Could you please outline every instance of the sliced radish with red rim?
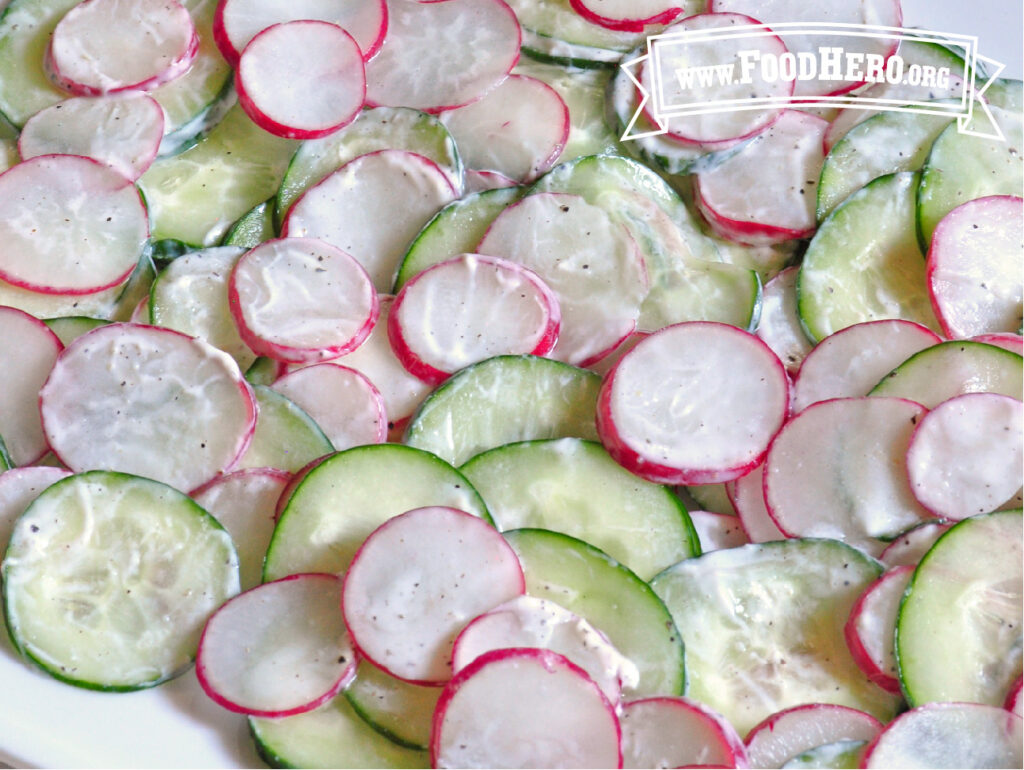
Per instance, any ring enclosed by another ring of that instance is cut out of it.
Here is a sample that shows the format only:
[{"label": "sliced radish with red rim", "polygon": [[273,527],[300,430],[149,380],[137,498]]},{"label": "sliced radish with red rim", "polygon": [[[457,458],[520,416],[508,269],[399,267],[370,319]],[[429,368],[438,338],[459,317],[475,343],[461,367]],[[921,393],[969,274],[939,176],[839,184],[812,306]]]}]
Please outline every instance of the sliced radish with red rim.
[{"label": "sliced radish with red rim", "polygon": [[653,768],[695,766],[748,767],[747,751],[735,728],[722,716],[705,705],[690,698],[678,697],[656,697],[624,703],[620,718],[622,732],[623,768]]},{"label": "sliced radish with red rim", "polygon": [[374,106],[406,106],[433,113],[462,106],[479,98],[504,80],[518,60],[521,34],[515,13],[501,0],[392,0],[388,6],[388,32],[382,49],[367,65],[367,102]]},{"label": "sliced radish with red rim", "polygon": [[246,46],[239,61],[236,80],[239,104],[254,122],[269,133],[292,139],[316,139],[332,133],[351,123],[362,109],[365,100],[366,84],[362,53],[352,36],[339,26],[323,21],[301,20],[274,25],[257,34]]},{"label": "sliced radish with red rim", "polygon": [[452,676],[451,651],[455,638],[467,620],[525,592],[524,575],[517,556],[499,532],[479,517],[453,508],[438,506],[415,509],[388,520],[367,537],[354,557],[345,577],[342,604],[345,622],[359,651],[374,664],[402,680],[423,684],[447,682]]},{"label": "sliced radish with red rim", "polygon": [[1018,399],[994,393],[968,393],[941,403],[924,416],[914,433],[907,451],[907,466],[911,487],[918,501],[936,516],[956,520],[1006,507],[1021,507],[1020,494],[1024,464],[1024,405]]},{"label": "sliced radish with red rim", "polygon": [[229,303],[243,341],[256,352],[279,360],[296,363],[321,361],[337,357],[355,349],[365,340],[376,322],[379,311],[377,295],[365,271],[353,257],[328,243],[313,238],[280,238],[259,245],[243,255],[233,268],[229,282]]},{"label": "sliced radish with red rim", "polygon": [[1024,717],[1024,680],[1020,676],[1012,686],[1008,694],[1004,707],[1009,711],[1019,717]]},{"label": "sliced radish with red rim", "polygon": [[888,567],[894,567],[906,565],[916,566],[938,538],[952,526],[952,522],[938,521],[928,521],[911,528],[892,541],[877,558]]},{"label": "sliced radish with red rim", "polygon": [[233,67],[237,67],[241,53],[251,39],[263,30],[275,24],[299,20],[313,20],[333,23],[347,31],[358,44],[364,60],[368,60],[376,54],[383,42],[387,28],[387,6],[385,0],[292,0],[286,4],[272,0],[220,0],[216,12],[213,29],[214,40],[224,57]]},{"label": "sliced radish with red rim", "polygon": [[786,535],[781,532],[769,513],[764,499],[763,482],[764,462],[738,479],[726,483],[726,491],[743,528],[751,542],[758,543],[785,539]]},{"label": "sliced radish with red rim", "polygon": [[452,373],[469,365],[497,355],[518,354],[546,355],[552,350],[558,337],[561,315],[557,297],[534,272],[514,262],[499,258],[472,254],[464,254],[426,269],[408,281],[397,295],[389,317],[388,330],[393,348],[406,369],[426,382],[437,385]]},{"label": "sliced radish with red rim", "polygon": [[613,706],[584,671],[559,654],[546,650],[520,648],[487,652],[457,674],[443,690],[435,711],[430,750],[432,768],[482,767],[545,767],[614,768],[622,766],[620,725]]},{"label": "sliced radish with red rim", "polygon": [[464,182],[463,187],[465,195],[492,190],[518,186],[519,183],[499,172],[491,170],[483,170],[467,169],[464,174]]},{"label": "sliced radish with red rim", "polygon": [[14,307],[0,306],[0,358],[3,362],[5,372],[9,379],[0,393],[0,435],[15,466],[29,465],[40,460],[48,450],[41,423],[38,407],[39,390],[45,382],[64,347],[57,336],[42,321]]},{"label": "sliced radish with red rim", "polygon": [[623,466],[644,478],[661,483],[686,484],[714,483],[739,478],[757,465],[767,450],[769,443],[785,422],[789,398],[788,378],[778,357],[756,336],[732,326],[710,322],[690,322],[667,327],[638,342],[606,376],[598,400],[597,428],[605,447]]},{"label": "sliced radish with red rim", "polygon": [[631,32],[642,32],[647,25],[668,24],[678,16],[693,12],[694,3],[689,3],[685,0],[570,0],[570,5],[584,18],[593,23],[610,29]]},{"label": "sliced radish with red rim", "polygon": [[701,510],[690,510],[689,516],[700,541],[702,553],[745,545],[751,542],[745,530],[741,521],[737,515]]},{"label": "sliced radish with red rim", "polygon": [[[27,466],[19,468],[12,468],[0,473],[0,543],[5,547],[9,543],[15,522],[42,491],[54,483],[69,476],[71,472],[61,468],[46,466]],[[0,611],[2,611],[2,597],[0,597]]]},{"label": "sliced radish with red rim", "polygon": [[256,412],[254,396],[233,358],[200,340],[160,327],[112,323],[80,336],[62,352],[38,395],[44,434],[55,455],[72,471],[95,469],[115,470],[155,479],[183,491],[194,489],[229,468],[245,451],[255,430]]},{"label": "sliced radish with red rim", "polygon": [[769,717],[749,731],[745,740],[751,768],[769,768],[782,767],[785,762],[803,752],[821,745],[843,741],[870,741],[882,730],[882,723],[872,715],[856,709],[836,704],[817,703],[798,706],[781,711]]},{"label": "sliced radish with red rim", "polygon": [[914,565],[904,565],[889,570],[867,588],[854,605],[844,630],[847,644],[854,659],[869,678],[884,689],[897,694],[901,692],[895,653],[895,629],[901,599],[914,571]]},{"label": "sliced radish with red rim", "polygon": [[1010,351],[1020,355],[1024,355],[1024,338],[1020,334],[1010,333],[994,333],[978,335],[971,338],[971,341],[993,345]]},{"label": "sliced radish with red rim", "polygon": [[163,109],[157,101],[144,93],[125,92],[93,97],[73,97],[41,110],[26,122],[19,137],[18,148],[23,160],[46,154],[66,154],[87,156],[107,165],[134,182],[154,161],[164,134],[165,118]]},{"label": "sliced radish with red rim", "polygon": [[181,76],[188,70],[198,51],[199,41],[189,10],[175,0],[84,0],[65,14],[53,30],[47,51],[47,62],[58,85],[75,95],[92,95],[123,90],[150,90]]},{"label": "sliced radish with red rim", "polygon": [[511,75],[480,99],[462,107],[441,114],[441,120],[453,135],[464,163],[471,169],[496,171],[508,178],[524,182],[532,180],[551,167],[560,156],[568,139],[570,128],[569,111],[562,97],[550,86],[535,78],[522,75]]},{"label": "sliced radish with red rim", "polygon": [[347,636],[339,607],[342,578],[329,574],[306,573],[291,576],[255,587],[229,600],[209,618],[200,639],[196,660],[196,674],[201,687],[215,702],[229,710],[254,716],[280,718],[310,711],[326,703],[338,693],[355,674],[356,657]]},{"label": "sliced radish with red rim", "polygon": [[0,278],[19,287],[50,294],[89,294],[114,287],[126,280],[137,265],[149,233],[147,212],[137,189],[124,176],[93,159],[74,155],[44,155],[25,161],[0,174],[0,211],[5,212],[0,222]]}]

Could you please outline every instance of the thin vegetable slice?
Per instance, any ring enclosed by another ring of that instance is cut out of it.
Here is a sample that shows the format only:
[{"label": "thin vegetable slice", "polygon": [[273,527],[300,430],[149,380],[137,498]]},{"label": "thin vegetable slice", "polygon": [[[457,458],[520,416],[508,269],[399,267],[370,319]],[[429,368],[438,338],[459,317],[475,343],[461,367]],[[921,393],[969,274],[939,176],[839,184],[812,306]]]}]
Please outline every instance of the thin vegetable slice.
[{"label": "thin vegetable slice", "polygon": [[435,686],[413,684],[396,678],[363,659],[357,667],[355,680],[344,690],[344,695],[356,712],[377,731],[397,744],[408,748],[426,751],[429,745],[433,716],[442,688]]},{"label": "thin vegetable slice", "polygon": [[845,627],[845,634],[847,643],[854,658],[872,681],[890,692],[899,693],[900,689],[895,652],[895,630],[901,598],[914,572],[914,565],[902,565],[889,570],[865,590],[854,606]]},{"label": "thin vegetable slice", "polygon": [[622,730],[623,768],[681,767],[694,765],[703,766],[748,767],[747,751],[735,729],[720,715],[698,701],[681,696],[673,697],[662,696],[624,703],[620,719]]},{"label": "thin vegetable slice", "polygon": [[774,714],[753,728],[746,736],[745,742],[751,768],[769,768],[782,767],[787,760],[814,747],[843,740],[869,741],[879,734],[883,726],[874,716],[850,707],[833,704],[814,703],[788,708]]}]

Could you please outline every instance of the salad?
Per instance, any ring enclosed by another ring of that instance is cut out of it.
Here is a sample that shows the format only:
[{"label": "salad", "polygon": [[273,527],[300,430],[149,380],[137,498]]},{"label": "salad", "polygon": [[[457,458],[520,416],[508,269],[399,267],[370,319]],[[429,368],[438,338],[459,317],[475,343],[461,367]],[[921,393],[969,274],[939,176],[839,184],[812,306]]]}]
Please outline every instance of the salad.
[{"label": "salad", "polygon": [[[0,401],[0,578],[6,635],[0,655],[6,698],[0,708],[0,759],[16,765],[775,767],[1020,766],[1022,734],[1022,308],[1024,94],[1016,62],[990,84],[966,125],[955,118],[970,72],[954,42],[917,35],[844,38],[844,25],[931,26],[928,12],[897,0],[800,6],[780,0],[300,0],[181,0],[8,0],[0,21],[0,350],[12,377]],[[858,65],[833,78],[795,76],[820,50],[819,22]],[[640,89],[702,104],[764,96],[760,108],[665,116]],[[642,58],[658,34],[675,53]]]}]

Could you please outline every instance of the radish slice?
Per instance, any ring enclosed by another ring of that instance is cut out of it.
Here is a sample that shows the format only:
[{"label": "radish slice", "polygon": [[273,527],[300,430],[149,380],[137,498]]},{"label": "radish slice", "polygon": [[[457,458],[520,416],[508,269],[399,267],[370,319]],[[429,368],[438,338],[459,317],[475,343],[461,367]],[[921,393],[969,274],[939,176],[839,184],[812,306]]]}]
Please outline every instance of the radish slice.
[{"label": "radish slice", "polygon": [[597,429],[606,448],[625,468],[651,481],[676,484],[702,484],[733,480],[745,474],[761,461],[773,436],[783,425],[788,407],[788,380],[781,362],[759,338],[735,327],[713,322],[688,322],[664,328],[639,342],[606,377],[598,398]]},{"label": "radish slice", "polygon": [[891,722],[866,749],[861,766],[867,768],[1014,768],[1023,766],[1024,720],[1002,708],[974,703],[957,703],[935,702],[912,709]]},{"label": "radish slice", "polygon": [[518,182],[496,171],[467,169],[464,175],[464,194],[467,195],[492,190],[518,186]]},{"label": "radish slice", "polygon": [[715,231],[725,239],[748,244],[766,244],[810,236],[816,228],[815,205],[818,181],[824,161],[822,138],[827,122],[814,116],[794,110],[787,110],[768,128],[720,163],[696,175],[695,193],[697,205]]},{"label": "radish slice", "polygon": [[323,21],[301,20],[273,25],[256,35],[246,46],[239,61],[236,80],[239,104],[254,123],[274,135],[294,139],[317,139],[332,133],[351,123],[363,107],[366,89],[365,73],[361,49],[351,35],[339,26]]},{"label": "radish slice", "polygon": [[391,308],[394,298],[389,295],[379,295],[380,311],[379,320],[364,343],[353,351],[333,361],[360,372],[374,385],[381,394],[390,429],[405,422],[429,393],[432,387],[407,371],[395,355],[387,333]]},{"label": "radish slice", "polygon": [[257,468],[236,471],[217,477],[190,494],[194,500],[216,518],[232,537],[238,551],[241,589],[246,590],[262,583],[263,560],[272,535],[276,519],[276,506],[292,476],[287,472],[271,468]]},{"label": "radish slice", "polygon": [[789,421],[774,440],[765,460],[764,490],[768,510],[782,532],[791,537],[834,537],[878,555],[882,549],[881,539],[893,537],[930,516],[913,496],[906,474],[906,452],[915,427],[927,411],[922,405],[904,399],[875,397],[830,400],[813,405]]},{"label": "radish slice", "polygon": [[328,702],[355,676],[356,658],[346,633],[339,606],[342,579],[335,575],[308,573],[291,576],[255,587],[229,600],[209,618],[201,637],[196,658],[196,674],[201,687],[214,701],[228,710],[255,716],[280,718],[310,711]]},{"label": "radish slice", "polygon": [[622,766],[620,725],[610,702],[584,671],[556,652],[534,649],[512,649],[487,652],[461,671],[443,690],[435,712],[430,748],[432,768],[484,767],[530,767],[597,768]]},{"label": "radish slice", "polygon": [[764,340],[782,361],[791,375],[795,375],[804,359],[813,346],[804,332],[800,323],[797,305],[796,285],[799,274],[799,266],[792,266],[781,271],[765,284],[763,292],[761,316],[756,332],[757,336]]},{"label": "radish slice", "polygon": [[[708,102],[744,101],[753,98],[787,98],[793,93],[793,82],[780,79],[764,80],[759,67],[745,74],[748,82],[723,83],[717,79],[712,83],[688,82],[684,88],[682,80],[689,67],[713,66],[739,60],[740,52],[777,59],[788,51],[781,39],[771,34],[752,36],[719,34],[712,37],[699,34],[704,31],[756,25],[761,23],[750,16],[733,13],[703,13],[683,19],[667,30],[668,35],[680,33],[680,38],[665,43],[665,50],[644,65],[640,75],[641,82],[647,93],[654,93],[659,87],[667,104],[696,105]],[[709,149],[723,149],[760,132],[775,122],[783,112],[781,108],[741,109],[669,117],[664,123],[671,138]],[[644,113],[656,124],[655,117],[648,106]],[[660,80],[656,86],[654,80],[655,66]],[[694,36],[693,42],[683,39],[682,35]]]},{"label": "radish slice", "polygon": [[532,180],[551,167],[560,156],[568,139],[570,127],[569,111],[561,96],[550,86],[535,78],[513,74],[480,99],[458,109],[442,113],[441,119],[455,139],[462,159],[470,169],[496,171],[509,178],[523,182]]},{"label": "radish slice", "polygon": [[94,97],[73,97],[41,110],[25,123],[18,141],[19,152],[23,160],[42,155],[53,154],[81,155],[92,158],[110,167],[130,180],[135,181],[147,170],[156,157],[164,132],[165,121],[163,108],[150,96],[135,91]]},{"label": "radish slice", "polygon": [[335,449],[339,451],[355,446],[385,442],[387,434],[387,421],[382,395],[367,377],[353,369],[333,363],[324,363],[298,369],[275,380],[271,387],[291,400],[309,414],[325,433]]},{"label": "radish slice", "polygon": [[1019,717],[1024,717],[1024,679],[1023,680],[1020,676],[1012,686],[1008,694],[1004,707],[1009,711]]},{"label": "radish slice", "polygon": [[[71,472],[60,468],[45,466],[28,466],[20,468],[13,468],[0,473],[0,544],[6,549],[14,528],[15,522],[42,491],[54,483],[70,475]],[[2,597],[0,597],[0,611],[2,611]]]},{"label": "radish slice", "polygon": [[749,767],[746,748],[733,726],[719,714],[698,701],[684,697],[654,697],[624,704],[621,715],[623,768],[659,768],[693,766],[716,766],[732,768]]},{"label": "radish slice", "polygon": [[390,291],[396,271],[409,243],[438,210],[458,196],[449,179],[436,163],[417,153],[397,150],[381,150],[356,157],[303,194],[292,206],[282,228],[282,236],[321,238],[352,255],[366,268],[378,292]]},{"label": "radish slice", "polygon": [[909,529],[888,545],[879,556],[879,560],[888,567],[894,567],[906,565],[916,566],[939,537],[951,527],[952,523],[937,521],[928,521]]},{"label": "radish slice", "polygon": [[793,394],[793,412],[798,413],[813,403],[835,398],[866,396],[887,374],[916,353],[942,341],[934,332],[915,322],[898,319],[886,319],[855,324],[840,330],[821,340],[808,354],[801,366],[794,383]]},{"label": "radish slice", "polygon": [[426,269],[408,281],[397,295],[389,317],[388,331],[394,350],[407,370],[429,384],[437,385],[452,373],[469,365],[497,355],[508,354],[547,355],[559,337],[560,311],[557,297],[534,272],[516,263],[501,258],[464,254]]},{"label": "radish slice", "polygon": [[226,469],[243,454],[255,430],[256,412],[253,394],[230,356],[195,338],[162,328],[129,324],[109,324],[82,335],[63,351],[39,394],[43,431],[53,452],[71,470],[101,469],[122,471],[158,480],[184,491],[194,489]]},{"label": "radish slice", "polygon": [[150,90],[181,76],[188,70],[198,51],[199,41],[190,13],[182,4],[173,0],[84,0],[65,14],[54,28],[47,51],[47,62],[58,85],[76,95],[92,95],[123,90]]},{"label": "radish slice", "polygon": [[751,542],[738,516],[734,515],[701,510],[689,511],[689,516],[700,541],[702,553],[736,547],[747,544]]},{"label": "radish slice", "polygon": [[986,333],[1015,332],[1021,327],[1024,289],[1019,261],[1024,245],[1024,199],[1012,196],[990,196],[967,201],[946,214],[935,228],[928,253],[928,285],[933,308],[944,333],[950,338],[965,338]]},{"label": "radish slice", "polygon": [[116,286],[126,280],[136,266],[149,234],[147,214],[138,191],[125,177],[95,160],[75,155],[46,155],[24,161],[0,175],[0,255],[0,278],[20,287],[50,294],[90,294]]},{"label": "radish slice", "polygon": [[647,293],[647,274],[640,252],[625,227],[614,222],[604,210],[585,201],[582,197],[559,193],[538,193],[527,197],[505,209],[491,224],[475,251],[516,261],[538,274],[557,296],[562,315],[561,332],[551,356],[571,364],[583,366],[596,362],[615,349],[622,340],[634,331],[642,302]]},{"label": "radish slice", "polygon": [[971,341],[979,342],[996,346],[1010,351],[1020,355],[1024,355],[1024,338],[1020,334],[1010,333],[994,333],[990,334],[982,334],[971,338]]},{"label": "radish slice", "polygon": [[48,450],[41,423],[37,403],[40,390],[64,346],[56,335],[43,322],[20,310],[0,305],[0,355],[8,380],[0,392],[0,434],[15,466],[30,465],[40,460]]},{"label": "radish slice", "polygon": [[871,680],[887,691],[900,694],[900,687],[894,643],[896,623],[901,599],[914,571],[914,566],[906,565],[890,569],[868,587],[854,605],[844,630],[846,641],[854,660]]},{"label": "radish slice", "polygon": [[256,352],[279,360],[296,363],[315,362],[337,357],[358,347],[366,338],[376,322],[379,311],[377,296],[366,273],[356,260],[340,249],[314,238],[280,238],[263,243],[243,255],[234,266],[229,282],[229,302],[242,339]]},{"label": "radish slice", "polygon": [[726,483],[727,494],[747,535],[752,543],[759,543],[785,539],[786,535],[781,532],[769,514],[764,498],[763,483],[764,464],[762,463],[740,478]]},{"label": "radish slice", "polygon": [[214,40],[224,57],[233,67],[237,67],[241,53],[251,39],[263,30],[276,24],[298,20],[315,20],[333,23],[347,31],[354,39],[362,52],[362,58],[367,61],[379,51],[387,29],[387,6],[385,0],[290,0],[287,4],[270,0],[261,3],[250,0],[220,0],[215,16],[213,30]]},{"label": "radish slice", "polygon": [[479,98],[504,80],[518,60],[521,34],[515,13],[501,0],[392,0],[388,6],[389,19],[387,37],[378,55],[367,64],[367,103],[373,106],[405,106],[433,113],[462,106]]},{"label": "radish slice", "polygon": [[907,451],[907,465],[911,487],[918,501],[936,516],[956,520],[1006,507],[1021,507],[1020,492],[1024,479],[1024,405],[1017,399],[993,393],[968,393],[943,402],[924,416],[914,433]]},{"label": "radish slice", "polygon": [[778,768],[791,758],[803,752],[821,745],[845,740],[856,741],[869,741],[876,737],[882,728],[882,723],[874,717],[862,711],[842,705],[818,703],[798,706],[778,712],[751,729],[746,738],[746,746],[751,768]]},{"label": "radish slice", "polygon": [[441,683],[451,679],[451,651],[455,638],[467,620],[525,592],[524,576],[516,554],[497,530],[479,517],[453,508],[437,506],[416,509],[387,520],[366,539],[354,557],[345,577],[342,604],[345,622],[359,651],[377,666],[400,679],[422,684]]},{"label": "radish slice", "polygon": [[548,649],[561,655],[585,671],[600,688],[610,703],[619,704],[623,687],[634,688],[639,684],[639,672],[636,666],[615,649],[604,634],[578,615],[549,600],[523,595],[498,606],[470,622],[456,638],[452,653],[452,671],[456,674],[486,652],[497,649],[520,648]]},{"label": "radish slice", "polygon": [[693,12],[694,3],[683,0],[570,0],[570,5],[584,18],[591,22],[610,29],[632,32],[642,32],[647,25],[668,24],[679,15]]}]

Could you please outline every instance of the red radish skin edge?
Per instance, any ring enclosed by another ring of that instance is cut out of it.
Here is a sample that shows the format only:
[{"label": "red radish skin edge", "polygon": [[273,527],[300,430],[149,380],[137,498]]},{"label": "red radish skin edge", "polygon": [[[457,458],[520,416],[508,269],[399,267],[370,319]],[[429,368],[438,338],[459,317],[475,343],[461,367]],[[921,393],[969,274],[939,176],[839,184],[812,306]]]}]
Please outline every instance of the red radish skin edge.
[{"label": "red radish skin edge", "polygon": [[[257,411],[255,395],[248,383],[242,376],[237,381],[238,388],[242,393],[247,407],[249,428],[235,456],[226,466],[226,470],[231,470],[241,459],[249,447],[255,433]],[[91,334],[105,330],[109,330],[111,326],[120,326],[139,327],[149,329],[157,329],[162,333],[173,334],[189,340],[197,339],[181,332],[163,327],[155,327],[145,324],[138,324],[127,322],[120,322],[101,326],[82,335],[78,339],[84,338]],[[49,450],[63,467],[69,468],[68,464],[50,444],[47,437],[47,443]],[[45,412],[42,408],[42,400],[41,395],[38,400],[45,439],[49,432],[46,428]],[[50,382],[50,375],[41,389],[41,393]],[[217,478],[222,473],[218,472],[213,478]],[[60,361],[59,357],[54,369]]]},{"label": "red radish skin edge", "polygon": [[[360,106],[338,123],[318,129],[301,128],[281,123],[267,115],[253,100],[246,89],[242,78],[236,68],[234,82],[239,104],[248,117],[258,126],[273,135],[289,139],[302,140],[318,139],[330,135],[351,124],[359,114],[366,100],[366,87],[365,68],[362,68],[361,90]],[[304,21],[305,24],[322,24],[334,27],[359,50],[358,45],[349,33],[336,25],[326,22]],[[268,31],[280,25],[272,25],[254,37],[250,45]]]},{"label": "red radish skin edge", "polygon": [[[359,656],[353,657],[336,683],[326,692],[308,703],[294,708],[277,711],[265,711],[245,709],[222,696],[209,684],[206,674],[206,668],[203,662],[202,653],[208,622],[200,636],[195,664],[196,677],[201,687],[208,697],[220,706],[232,712],[255,717],[270,718],[281,718],[293,716],[311,711],[325,704],[334,698],[354,680]],[[240,594],[237,594],[235,598],[273,583],[281,583],[304,579],[314,579],[330,578],[340,581],[341,577],[320,573],[297,573],[269,583],[264,583]]]},{"label": "red radish skin edge", "polygon": [[[398,319],[399,311],[406,295],[406,289],[416,281],[422,273],[409,280],[395,297],[388,316],[387,331],[389,340],[396,356],[408,372],[428,384],[436,387],[453,374],[436,368],[422,360],[409,346],[401,332],[401,325]],[[560,325],[560,312],[557,298],[542,280],[532,278],[532,271],[528,271],[517,264],[500,258],[481,255],[474,255],[477,260],[485,265],[500,266],[508,266],[524,277],[532,285],[538,289],[548,308],[548,318],[543,334],[528,355],[545,356],[551,351],[557,341]],[[449,263],[457,262],[461,259],[457,258],[429,267],[423,273]]]},{"label": "red radish skin edge", "polygon": [[755,726],[748,732],[745,741],[745,746],[749,746],[755,736],[762,731],[774,732],[775,726],[778,721],[791,713],[803,711],[825,710],[850,712],[858,718],[870,723],[881,733],[885,726],[877,719],[869,714],[850,707],[838,704],[824,703],[808,703],[784,709],[771,715]]},{"label": "red radish skin edge", "polygon": [[188,496],[193,498],[206,492],[211,488],[225,482],[231,478],[254,476],[264,476],[287,482],[292,481],[293,475],[286,471],[270,467],[256,467],[243,469],[222,473],[189,492]]},{"label": "red radish skin edge", "polygon": [[617,767],[622,768],[622,738],[621,727],[614,708],[605,695],[584,670],[560,654],[545,649],[531,648],[507,648],[488,651],[475,659],[452,678],[444,687],[434,711],[429,749],[431,767],[437,767],[439,758],[437,753],[442,731],[443,722],[447,708],[465,680],[471,677],[480,669],[492,661],[499,661],[514,658],[535,659],[549,672],[553,672],[559,668],[566,668],[591,683],[612,716],[616,731],[616,741],[618,745],[618,758]]},{"label": "red radish skin edge", "polygon": [[726,765],[690,765],[684,766],[698,768],[713,767],[750,768],[745,744],[731,724],[718,713],[699,702],[685,696],[655,696],[631,701],[623,705],[627,708],[638,703],[657,702],[669,702],[677,707],[698,713],[714,724],[718,732],[719,745],[728,752],[730,764]]},{"label": "red radish skin edge", "polygon": [[888,570],[861,594],[851,609],[849,618],[844,627],[844,636],[853,659],[868,678],[872,682],[888,692],[899,695],[901,691],[899,680],[878,668],[862,641],[856,629],[856,619],[861,613],[873,587],[889,576],[896,573],[902,574],[914,570],[913,566],[905,565]]},{"label": "red radish skin edge", "polygon": [[602,16],[584,5],[583,0],[570,0],[570,5],[580,16],[593,23],[606,28],[618,31],[639,33],[644,31],[645,27],[649,25],[666,25],[670,23],[684,12],[684,8],[680,7],[671,8],[657,14],[641,19],[618,19]]}]

